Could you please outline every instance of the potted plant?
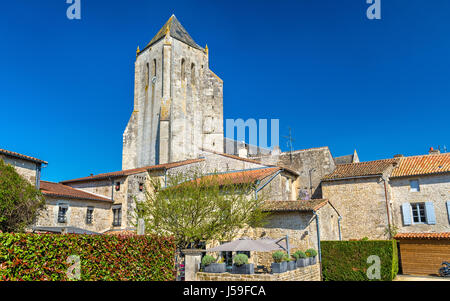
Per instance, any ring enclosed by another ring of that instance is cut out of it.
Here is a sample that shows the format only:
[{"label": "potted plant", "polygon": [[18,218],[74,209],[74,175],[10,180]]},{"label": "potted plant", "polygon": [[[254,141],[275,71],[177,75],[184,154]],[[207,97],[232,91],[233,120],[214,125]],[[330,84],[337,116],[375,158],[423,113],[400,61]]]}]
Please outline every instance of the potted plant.
[{"label": "potted plant", "polygon": [[232,273],[235,274],[254,274],[254,264],[252,263],[248,264],[248,256],[245,254],[238,254],[234,256],[232,269]]},{"label": "potted plant", "polygon": [[287,268],[287,264],[285,260],[285,253],[284,253],[281,251],[277,251],[272,254],[272,257],[274,261],[271,265],[272,274],[273,273],[281,273],[286,272]]},{"label": "potted plant", "polygon": [[202,258],[202,262],[201,262],[203,269],[204,272],[209,273],[222,273],[226,272],[226,268],[225,263],[216,263],[216,259],[212,256],[210,255],[206,255]]},{"label": "potted plant", "polygon": [[305,253],[309,260],[309,264],[312,265],[316,264],[317,262],[317,251],[313,249],[309,249],[305,251]]},{"label": "potted plant", "polygon": [[290,271],[295,270],[296,266],[296,262],[286,254],[285,256],[285,260],[287,265],[287,270]]},{"label": "potted plant", "polygon": [[298,258],[299,258],[297,253],[296,252],[292,254],[291,255],[291,259],[294,263],[294,269],[298,267],[297,264]]},{"label": "potted plant", "polygon": [[296,254],[298,259],[297,260],[297,267],[307,267],[305,266],[309,265],[309,260],[304,252],[300,251],[298,251],[294,253]]}]

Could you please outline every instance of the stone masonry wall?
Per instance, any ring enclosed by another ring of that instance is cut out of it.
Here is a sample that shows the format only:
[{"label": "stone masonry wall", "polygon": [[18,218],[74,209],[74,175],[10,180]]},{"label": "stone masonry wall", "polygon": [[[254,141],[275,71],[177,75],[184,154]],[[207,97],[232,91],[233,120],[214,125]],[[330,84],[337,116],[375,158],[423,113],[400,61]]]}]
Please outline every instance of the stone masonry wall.
[{"label": "stone masonry wall", "polygon": [[31,162],[27,160],[24,160],[19,158],[11,157],[3,155],[0,155],[0,159],[4,159],[2,160],[7,164],[14,166],[17,173],[23,177],[27,180],[33,185],[37,184],[36,183],[36,167],[37,169],[36,163]]},{"label": "stone masonry wall", "polygon": [[270,274],[266,273],[245,275],[245,274],[217,273],[210,273],[198,272],[196,275],[196,279],[199,281],[320,281],[321,279],[320,265],[318,262],[317,264],[305,267],[301,267],[296,269],[292,271],[288,271],[284,273],[276,274]]},{"label": "stone masonry wall", "polygon": [[[450,217],[447,210],[446,202],[450,200],[450,175],[440,175],[415,177],[401,178],[391,178],[389,182],[391,188],[392,200],[393,222],[400,232],[450,232]],[[433,202],[436,220],[436,225],[422,224],[414,224],[406,227],[403,223],[402,212],[401,205],[406,202],[412,203],[429,202]],[[410,191],[410,180],[419,180],[420,190],[421,191],[415,192]]]},{"label": "stone masonry wall", "polygon": [[380,177],[364,178],[334,181],[322,183],[323,197],[329,200],[338,211],[342,217],[341,223],[343,240],[354,239],[360,239],[366,237],[370,239],[385,239],[389,237],[384,233],[388,224],[384,185]]}]

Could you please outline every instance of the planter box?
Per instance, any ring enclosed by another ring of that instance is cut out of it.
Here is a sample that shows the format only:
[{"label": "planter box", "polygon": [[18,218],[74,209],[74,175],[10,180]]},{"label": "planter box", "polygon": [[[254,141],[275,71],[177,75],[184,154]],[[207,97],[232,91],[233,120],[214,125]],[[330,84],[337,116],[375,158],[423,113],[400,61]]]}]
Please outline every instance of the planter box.
[{"label": "planter box", "polygon": [[239,266],[233,264],[232,269],[232,274],[254,274],[254,264],[252,263],[248,264],[246,264]]},{"label": "planter box", "polygon": [[296,261],[288,261],[287,264],[287,270],[290,271],[295,270],[296,268]]},{"label": "planter box", "polygon": [[226,267],[225,263],[212,263],[204,267],[204,272],[209,273],[225,273],[226,271]]},{"label": "planter box", "polygon": [[299,258],[296,263],[297,265],[297,267],[305,267],[309,265],[309,258]]},{"label": "planter box", "polygon": [[282,262],[280,263],[272,263],[271,266],[272,273],[283,273],[287,271],[287,262]]},{"label": "planter box", "polygon": [[317,256],[313,256],[315,257],[308,257],[309,263],[309,265],[315,265],[317,262]]}]

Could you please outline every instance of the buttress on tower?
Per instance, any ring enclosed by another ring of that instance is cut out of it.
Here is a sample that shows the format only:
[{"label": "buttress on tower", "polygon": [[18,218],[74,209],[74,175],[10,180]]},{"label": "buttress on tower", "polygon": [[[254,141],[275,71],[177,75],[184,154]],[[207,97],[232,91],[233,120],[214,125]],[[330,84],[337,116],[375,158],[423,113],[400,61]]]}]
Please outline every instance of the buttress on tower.
[{"label": "buttress on tower", "polygon": [[135,68],[134,109],[123,135],[123,148],[122,169],[129,169],[190,159],[197,158],[202,148],[223,152],[223,81],[209,69],[208,47],[203,48],[196,44],[173,14],[156,35],[142,51],[137,50]]}]

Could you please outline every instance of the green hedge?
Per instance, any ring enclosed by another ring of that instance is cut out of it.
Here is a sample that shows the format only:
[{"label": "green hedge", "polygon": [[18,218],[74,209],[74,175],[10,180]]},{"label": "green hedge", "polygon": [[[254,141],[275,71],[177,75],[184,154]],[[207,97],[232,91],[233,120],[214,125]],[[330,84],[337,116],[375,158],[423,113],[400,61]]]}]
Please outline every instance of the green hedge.
[{"label": "green hedge", "polygon": [[71,255],[79,255],[81,264],[81,280],[120,280],[159,281],[174,280],[176,273],[174,260],[175,254],[175,241],[171,238],[164,238],[153,236],[78,235],[72,234],[65,235],[53,234],[24,234],[0,233],[0,280],[69,280],[65,274],[73,263],[67,262],[67,258]]},{"label": "green hedge", "polygon": [[367,263],[368,256],[377,255],[380,259],[380,272],[381,280],[386,281],[390,281],[397,275],[398,269],[398,262],[397,245],[395,240],[387,240],[374,241],[363,240],[359,241],[321,241],[323,279],[326,281],[365,281],[372,280],[367,277],[366,271],[374,262]]}]

